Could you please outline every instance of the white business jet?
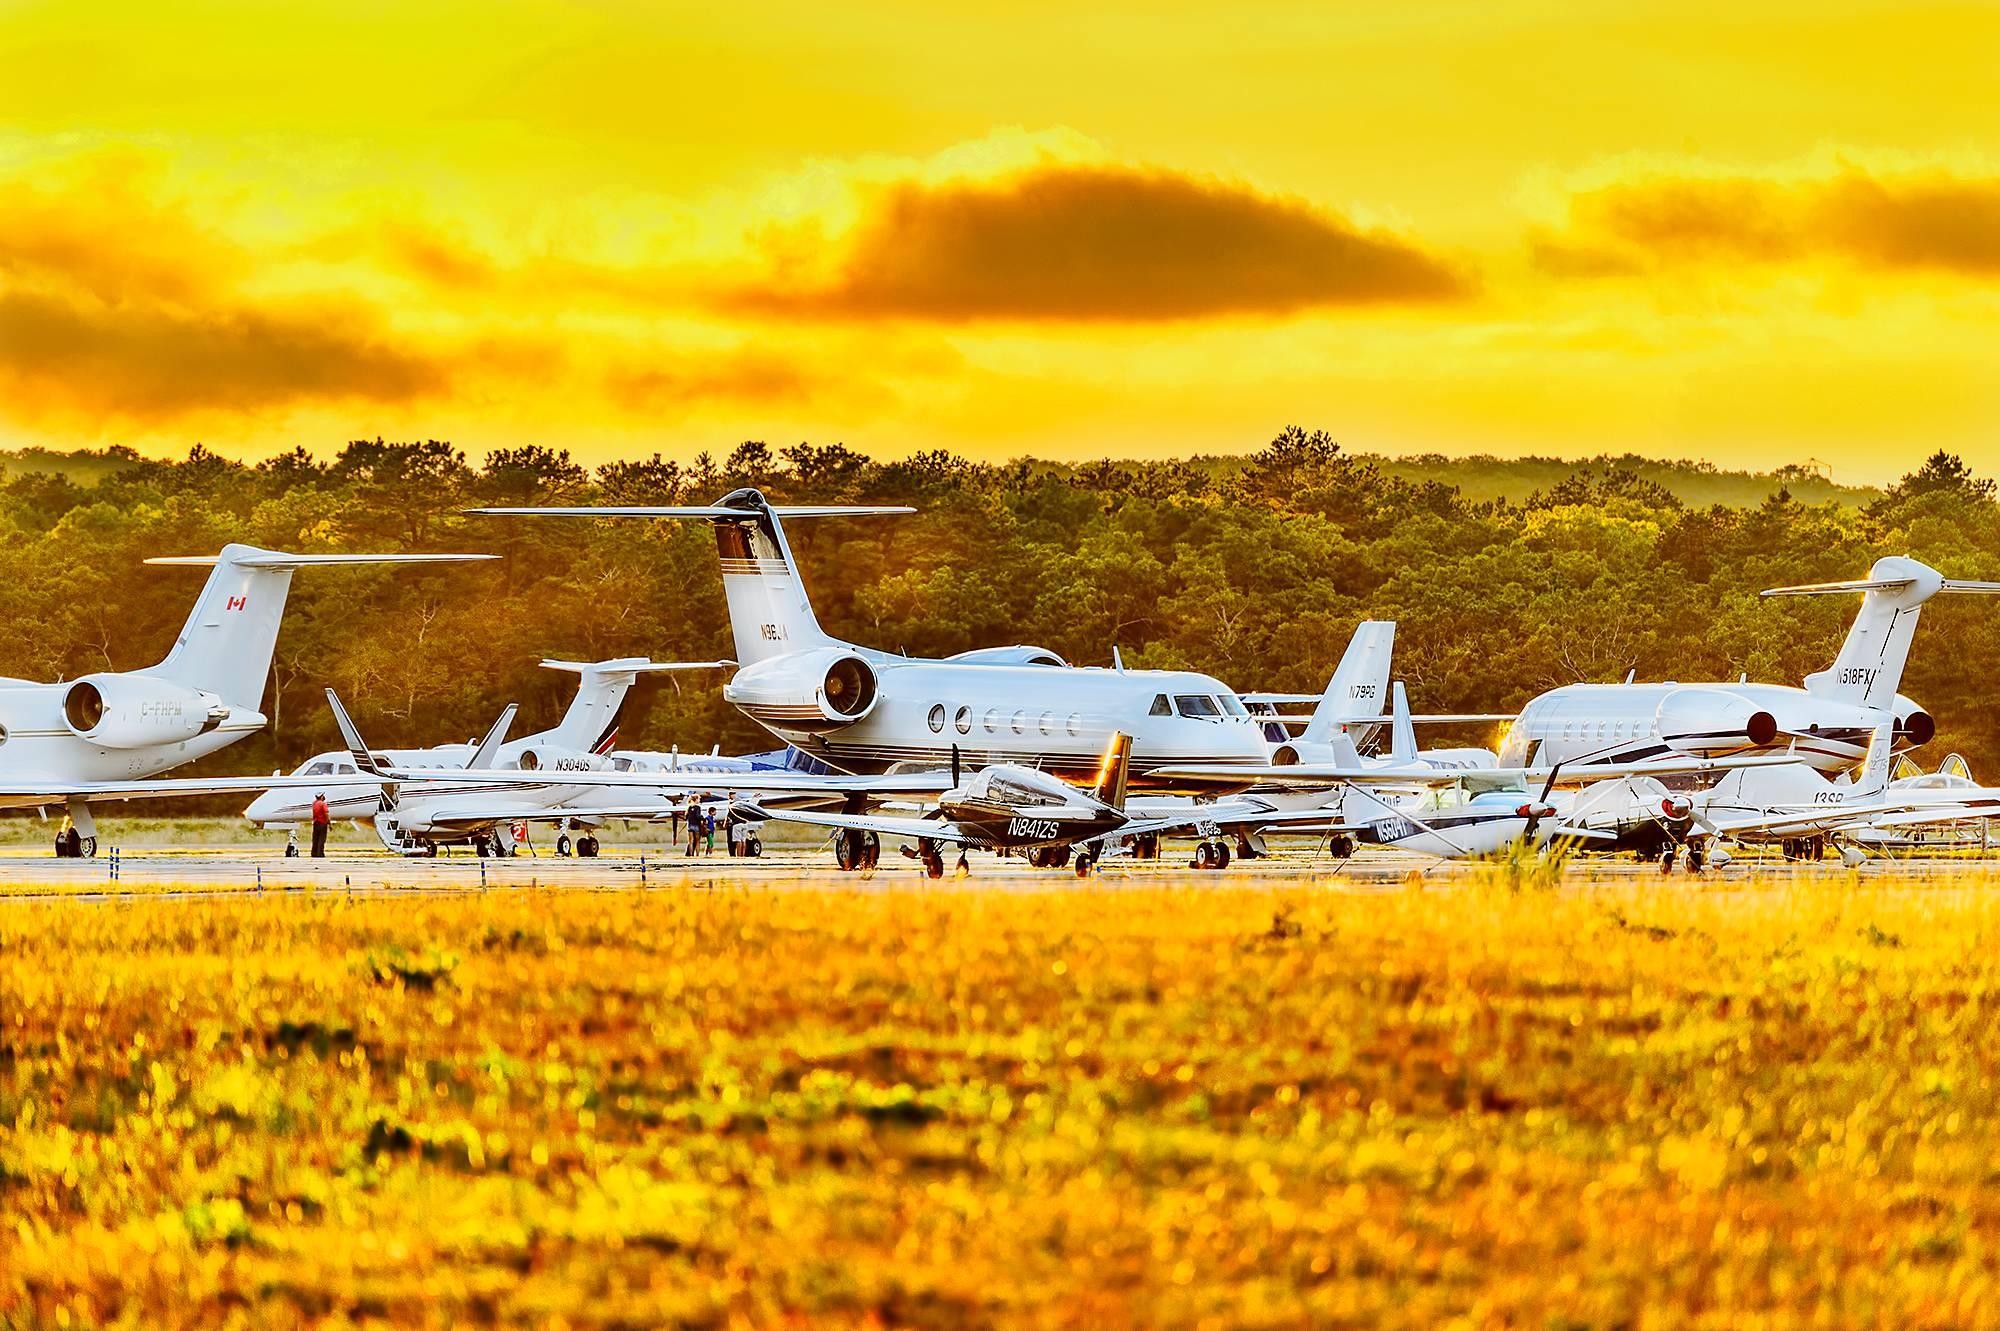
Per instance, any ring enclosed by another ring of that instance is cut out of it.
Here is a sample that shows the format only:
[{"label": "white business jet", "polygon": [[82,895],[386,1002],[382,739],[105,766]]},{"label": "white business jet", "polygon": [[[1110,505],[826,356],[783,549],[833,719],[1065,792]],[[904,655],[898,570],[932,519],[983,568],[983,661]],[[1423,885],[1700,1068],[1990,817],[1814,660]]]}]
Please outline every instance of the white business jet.
[{"label": "white business jet", "polygon": [[1783,751],[1828,773],[1843,771],[1862,759],[1876,726],[1890,721],[1898,749],[1923,745],[1935,732],[1934,720],[1919,705],[1897,692],[1923,604],[1938,593],[2000,595],[2000,583],[1947,579],[1923,563],[1903,556],[1878,559],[1866,579],[1769,589],[1764,597],[1862,593],[1862,606],[1832,667],[1807,677],[1803,687],[1750,683],[1579,683],[1556,688],[1530,701],[1510,729],[1499,754],[1504,764],[1620,764],[1672,753],[1702,755]]},{"label": "white business jet", "polygon": [[0,807],[66,807],[70,824],[55,841],[58,856],[94,855],[97,829],[90,805],[96,801],[178,797],[268,789],[287,778],[161,779],[157,776],[245,737],[267,723],[260,708],[292,574],[300,568],[372,564],[427,564],[496,558],[463,554],[297,555],[232,543],[215,556],[149,558],[148,564],[214,566],[175,644],[160,663],[140,670],[95,672],[62,684],[0,678]]},{"label": "white business jet", "polygon": [[[378,765],[405,768],[512,769],[555,773],[591,770],[633,771],[635,762],[615,756],[622,706],[640,674],[722,668],[734,664],[728,660],[662,663],[634,657],[594,662],[543,660],[543,667],[579,675],[577,693],[557,726],[514,740],[504,740],[487,753],[471,743],[372,751]],[[296,824],[309,818],[314,795],[324,793],[332,819],[371,821],[387,845],[409,854],[435,855],[438,844],[475,843],[482,854],[505,849],[506,842],[492,834],[497,821],[578,821],[543,792],[531,798],[508,795],[504,806],[465,799],[467,787],[433,783],[426,795],[433,800],[451,794],[462,811],[479,802],[489,817],[418,822],[392,812],[383,820],[382,782],[363,772],[349,749],[317,754],[295,768],[294,777],[322,779],[318,786],[298,784],[261,793],[245,811],[245,818],[260,826]],[[576,845],[586,857],[596,851],[596,840],[586,830]],[[469,788],[483,796],[493,789],[483,785]]]},{"label": "white business jet", "polygon": [[1268,756],[1263,734],[1233,690],[1210,676],[1193,672],[1073,667],[1045,648],[1010,646],[973,650],[947,659],[916,659],[851,644],[828,635],[816,620],[784,533],[782,520],[911,512],[907,507],[773,506],[756,489],[740,489],[705,507],[481,508],[472,512],[517,515],[697,519],[713,524],[740,669],[725,686],[724,697],[779,738],[842,772],[868,774],[946,766],[956,750],[967,764],[1016,763],[1075,780],[1089,780],[1111,735],[1131,735],[1130,772],[1134,787],[1150,786],[1152,771],[1170,765],[1264,764]]}]

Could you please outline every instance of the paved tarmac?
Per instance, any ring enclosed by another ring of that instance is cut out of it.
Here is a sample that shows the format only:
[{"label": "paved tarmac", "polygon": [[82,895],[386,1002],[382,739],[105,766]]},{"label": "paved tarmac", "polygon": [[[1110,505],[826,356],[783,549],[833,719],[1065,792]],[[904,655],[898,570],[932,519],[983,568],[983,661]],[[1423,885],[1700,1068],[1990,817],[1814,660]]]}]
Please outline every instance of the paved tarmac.
[{"label": "paved tarmac", "polygon": [[[596,859],[561,858],[548,853],[485,860],[462,848],[431,859],[403,859],[372,848],[339,850],[323,860],[288,858],[270,846],[186,848],[156,847],[103,852],[89,860],[58,860],[44,850],[0,850],[0,901],[56,897],[108,899],[129,895],[350,891],[375,893],[550,888],[585,890],[751,886],[916,889],[944,887],[1044,890],[1074,887],[1080,882],[1072,870],[1031,869],[1022,859],[977,852],[969,857],[970,873],[960,876],[950,858],[945,880],[927,880],[914,862],[889,849],[874,872],[840,873],[825,847],[771,846],[761,858],[690,857],[656,846],[623,850],[611,846]],[[1237,861],[1220,872],[1194,870],[1182,856],[1144,863],[1114,857],[1086,880],[1104,886],[1174,883],[1226,885],[1256,882],[1376,891],[1418,878],[1444,885],[1484,868],[1388,851],[1366,850],[1344,862],[1300,846],[1254,862]],[[1760,864],[1746,857],[1700,878],[1719,887],[1751,875],[1845,876],[1838,859],[1793,866],[1772,855]],[[1990,870],[1993,862],[1958,859],[1875,861],[1859,872],[1955,877]],[[1572,863],[1564,878],[1570,884],[1660,876],[1656,865],[1599,857]]]}]

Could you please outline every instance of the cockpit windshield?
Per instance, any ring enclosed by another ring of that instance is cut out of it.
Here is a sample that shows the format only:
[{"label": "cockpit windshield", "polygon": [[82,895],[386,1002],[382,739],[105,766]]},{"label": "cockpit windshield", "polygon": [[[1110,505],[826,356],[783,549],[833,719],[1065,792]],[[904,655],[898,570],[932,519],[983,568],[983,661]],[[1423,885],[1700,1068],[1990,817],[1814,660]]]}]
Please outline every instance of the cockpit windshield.
[{"label": "cockpit windshield", "polygon": [[1233,694],[1225,693],[1219,698],[1223,711],[1231,717],[1246,718],[1249,714],[1243,703]]},{"label": "cockpit windshield", "polygon": [[999,773],[989,775],[988,794],[994,801],[1016,806],[1044,806],[1060,804],[1064,801],[1058,793],[1033,785],[1026,781]]},{"label": "cockpit windshield", "polygon": [[1179,715],[1186,718],[1219,721],[1222,714],[1214,699],[1206,695],[1175,695],[1175,702]]}]

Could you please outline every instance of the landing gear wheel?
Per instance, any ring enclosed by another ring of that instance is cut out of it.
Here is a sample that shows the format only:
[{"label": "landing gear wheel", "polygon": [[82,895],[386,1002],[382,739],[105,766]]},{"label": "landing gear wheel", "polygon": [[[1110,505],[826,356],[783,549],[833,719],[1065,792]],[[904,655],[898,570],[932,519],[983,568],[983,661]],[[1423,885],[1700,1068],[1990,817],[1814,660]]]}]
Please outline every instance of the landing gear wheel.
[{"label": "landing gear wheel", "polygon": [[1086,850],[1076,854],[1074,865],[1075,873],[1078,878],[1086,878],[1092,873],[1096,866],[1096,857]]},{"label": "landing gear wheel", "polygon": [[1660,872],[1664,875],[1672,873],[1678,849],[1670,845],[1661,853],[1660,862]]},{"label": "landing gear wheel", "polygon": [[744,843],[744,852],[747,857],[755,858],[761,856],[763,847],[760,839],[754,835],[747,837]]},{"label": "landing gear wheel", "polygon": [[58,835],[55,842],[56,856],[64,858],[82,858],[82,839],[79,833],[72,827]]},{"label": "landing gear wheel", "polygon": [[1356,843],[1351,835],[1343,834],[1335,834],[1329,839],[1328,846],[1329,853],[1332,857],[1343,859],[1352,857],[1356,849]]},{"label": "landing gear wheel", "polygon": [[568,833],[564,832],[558,836],[556,847],[556,854],[560,857],[569,857],[572,852],[572,843]]},{"label": "landing gear wheel", "polygon": [[962,850],[955,865],[955,875],[961,877],[970,876],[970,866],[967,854]]},{"label": "landing gear wheel", "polygon": [[425,842],[421,855],[425,858],[436,858],[439,853],[439,847],[436,841]]},{"label": "landing gear wheel", "polygon": [[837,866],[842,872],[852,871],[862,867],[866,849],[862,834],[851,830],[841,830],[834,835],[834,846]]},{"label": "landing gear wheel", "polygon": [[1230,862],[1231,856],[1230,848],[1226,842],[1218,841],[1214,845],[1216,862],[1214,867],[1218,870],[1225,869]]},{"label": "landing gear wheel", "polygon": [[927,839],[919,842],[919,855],[925,875],[932,879],[941,879],[945,873],[942,853],[934,843]]},{"label": "landing gear wheel", "polygon": [[587,835],[580,838],[577,843],[577,854],[579,858],[597,858],[599,853],[599,843],[595,835]]},{"label": "landing gear wheel", "polygon": [[474,838],[474,844],[476,853],[479,858],[488,858],[493,852],[493,844],[488,837],[482,835]]},{"label": "landing gear wheel", "polygon": [[82,839],[78,853],[81,858],[94,858],[97,852],[97,837],[91,836]]},{"label": "landing gear wheel", "polygon": [[1696,847],[1690,847],[1687,854],[1687,871],[1692,874],[1700,874],[1705,866],[1705,856],[1703,851]]},{"label": "landing gear wheel", "polygon": [[863,837],[860,868],[871,870],[878,866],[881,854],[881,844],[879,834],[873,831],[867,831]]}]

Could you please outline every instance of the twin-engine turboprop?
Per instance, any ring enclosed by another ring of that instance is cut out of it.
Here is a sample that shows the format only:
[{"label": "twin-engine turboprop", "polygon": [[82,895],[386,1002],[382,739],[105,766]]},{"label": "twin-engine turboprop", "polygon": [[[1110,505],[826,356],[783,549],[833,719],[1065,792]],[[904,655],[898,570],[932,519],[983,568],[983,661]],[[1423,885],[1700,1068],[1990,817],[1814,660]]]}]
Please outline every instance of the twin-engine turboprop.
[{"label": "twin-engine turboprop", "polygon": [[1078,873],[1088,872],[1094,844],[1125,829],[1133,821],[1125,808],[1131,740],[1116,733],[1104,753],[1094,784],[1086,791],[1044,771],[1012,764],[990,764],[961,782],[955,770],[953,786],[937,796],[935,807],[922,817],[764,809],[754,805],[738,805],[749,817],[831,827],[839,832],[837,850],[842,867],[852,867],[872,854],[880,836],[899,836],[916,841],[916,855],[930,878],[944,875],[942,845],[995,850],[1023,850],[1054,846],[1080,846]]},{"label": "twin-engine turboprop", "polygon": [[1764,597],[1862,593],[1862,606],[1833,666],[1807,677],[1802,687],[1750,683],[1572,684],[1544,693],[1528,703],[1511,727],[1500,754],[1503,764],[1624,764],[1663,754],[1719,755],[1782,751],[1827,773],[1845,770],[1863,757],[1875,728],[1886,721],[1892,724],[1898,750],[1921,746],[1936,732],[1932,718],[1912,700],[1897,693],[1923,603],[1939,593],[2000,595],[2000,583],[1951,580],[1913,558],[1887,557],[1877,561],[1866,579],[1769,589]]},{"label": "twin-engine turboprop", "polygon": [[264,789],[275,783],[261,778],[162,781],[147,779],[213,752],[264,726],[260,708],[292,574],[300,568],[368,564],[419,564],[495,558],[460,554],[296,555],[232,543],[215,556],[149,558],[148,564],[214,566],[175,644],[159,664],[135,671],[96,672],[62,684],[0,681],[0,807],[67,806],[71,825],[57,840],[58,856],[91,855],[97,843],[91,801],[174,797]]},{"label": "twin-engine turboprop", "polygon": [[1020,764],[1066,778],[1089,779],[1111,734],[1131,735],[1130,770],[1134,786],[1153,786],[1152,772],[1167,765],[1263,764],[1268,756],[1263,734],[1233,690],[1210,676],[1193,672],[1076,668],[1044,649],[1018,646],[983,649],[944,659],[916,659],[846,643],[821,629],[803,587],[780,520],[910,512],[907,507],[773,507],[758,490],[741,488],[708,507],[484,508],[473,512],[553,516],[683,518],[709,521],[715,530],[739,667],[723,696],[776,736],[840,771],[865,774],[947,765],[956,750],[968,764]]}]

